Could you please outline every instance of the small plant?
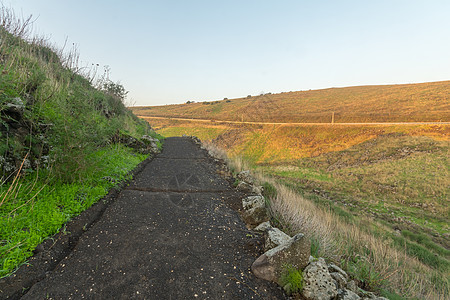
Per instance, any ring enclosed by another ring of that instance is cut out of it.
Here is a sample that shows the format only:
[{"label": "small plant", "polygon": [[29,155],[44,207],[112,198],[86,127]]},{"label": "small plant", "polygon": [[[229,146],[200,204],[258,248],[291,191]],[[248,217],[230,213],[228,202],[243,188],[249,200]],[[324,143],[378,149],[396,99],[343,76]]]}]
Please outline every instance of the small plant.
[{"label": "small plant", "polygon": [[236,188],[239,183],[240,182],[239,179],[235,179],[234,183],[233,184],[234,188],[235,186]]},{"label": "small plant", "polygon": [[311,237],[311,255],[316,258],[320,257],[319,256],[320,250],[320,240],[315,237]]},{"label": "small plant", "polygon": [[301,270],[296,269],[293,265],[286,264],[282,266],[284,269],[282,275],[281,273],[280,282],[283,287],[288,294],[297,293],[301,292],[301,291],[303,287],[303,275]]},{"label": "small plant", "polygon": [[269,199],[273,199],[276,198],[277,194],[277,191],[275,187],[271,184],[267,182],[264,182],[263,185],[263,196]]}]

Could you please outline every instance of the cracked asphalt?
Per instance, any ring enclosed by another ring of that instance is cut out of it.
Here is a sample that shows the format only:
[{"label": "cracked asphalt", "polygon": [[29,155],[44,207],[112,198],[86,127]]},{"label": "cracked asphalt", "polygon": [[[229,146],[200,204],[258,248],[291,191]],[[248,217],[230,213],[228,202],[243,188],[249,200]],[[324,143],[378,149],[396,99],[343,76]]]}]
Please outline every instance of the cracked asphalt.
[{"label": "cracked asphalt", "polygon": [[188,138],[167,138],[162,152],[154,158],[117,197],[106,209],[99,219],[79,239],[69,254],[23,295],[21,299],[286,299],[285,295],[277,285],[255,278],[250,270],[250,266],[259,255],[258,237],[246,228],[237,211],[231,208],[243,197],[235,191],[225,179],[218,175],[216,166],[208,155]]}]

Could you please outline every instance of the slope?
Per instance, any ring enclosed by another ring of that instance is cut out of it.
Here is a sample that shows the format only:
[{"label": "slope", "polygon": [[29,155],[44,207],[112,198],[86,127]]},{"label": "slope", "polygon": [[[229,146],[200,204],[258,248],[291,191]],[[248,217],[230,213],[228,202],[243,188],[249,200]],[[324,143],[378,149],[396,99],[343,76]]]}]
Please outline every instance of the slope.
[{"label": "slope", "polygon": [[276,94],[265,94],[236,99],[182,104],[151,107],[132,107],[134,114],[145,117],[154,116],[196,118],[217,120],[276,122],[307,122],[330,123],[334,115],[334,122],[338,123],[365,122],[437,122],[450,120],[450,81],[424,83],[376,86],[363,86],[292,92]]}]

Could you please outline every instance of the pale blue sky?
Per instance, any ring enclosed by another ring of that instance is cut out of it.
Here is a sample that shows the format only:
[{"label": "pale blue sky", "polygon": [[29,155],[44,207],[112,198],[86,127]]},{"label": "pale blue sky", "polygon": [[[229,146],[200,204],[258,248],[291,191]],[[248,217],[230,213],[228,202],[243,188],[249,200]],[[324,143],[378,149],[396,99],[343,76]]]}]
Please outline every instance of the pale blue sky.
[{"label": "pale blue sky", "polygon": [[239,97],[262,92],[277,92],[371,84],[407,83],[446,80],[450,80],[450,1],[424,0],[336,0],[284,1],[246,0],[234,1],[196,0],[126,1],[104,0],[3,0],[4,4],[13,8],[16,12],[37,17],[35,28],[56,43],[62,45],[67,36],[70,43],[77,43],[83,62],[111,66],[113,81],[120,80],[136,105],[154,105]]}]

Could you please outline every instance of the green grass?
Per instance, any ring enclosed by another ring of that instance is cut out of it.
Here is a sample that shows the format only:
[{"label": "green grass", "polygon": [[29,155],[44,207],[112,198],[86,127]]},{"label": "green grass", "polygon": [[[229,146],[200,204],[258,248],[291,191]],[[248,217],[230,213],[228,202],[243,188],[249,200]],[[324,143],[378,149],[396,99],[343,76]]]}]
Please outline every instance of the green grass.
[{"label": "green grass", "polygon": [[428,249],[439,255],[449,258],[450,256],[450,250],[447,249],[433,242],[429,236],[423,233],[414,233],[408,230],[402,230],[401,233],[404,237],[409,239],[410,240],[422,245]]},{"label": "green grass", "polygon": [[287,290],[288,294],[301,292],[301,291],[303,287],[303,275],[301,270],[297,270],[294,266],[290,265],[284,265],[284,269],[281,275],[280,281],[282,286]]},{"label": "green grass", "polygon": [[64,223],[88,208],[108,193],[109,189],[118,184],[119,182],[130,178],[129,172],[147,156],[138,154],[119,144],[97,150],[88,156],[89,166],[78,180],[66,184],[55,178],[51,179],[47,178],[48,172],[31,174],[19,180],[14,192],[8,192],[9,185],[1,185],[0,190],[0,199],[6,199],[0,207],[0,277],[7,276],[31,256],[35,247],[47,237],[56,233],[63,228]]},{"label": "green grass", "polygon": [[427,248],[414,242],[410,242],[404,238],[396,236],[392,236],[391,238],[398,247],[405,250],[410,256],[415,257],[421,261],[425,264],[431,266],[431,267],[444,273],[450,273],[450,261],[444,257],[432,252]]},{"label": "green grass", "polygon": [[[47,39],[31,35],[28,27],[18,31],[24,21],[0,3],[0,102],[0,277],[10,274],[31,255],[34,248],[47,237],[61,230],[66,222],[106,195],[109,189],[120,181],[127,179],[127,173],[146,157],[114,142],[119,134],[139,139],[144,135],[151,135],[162,140],[145,122],[134,115],[124,105],[127,93],[122,85],[109,80],[106,73],[99,77],[92,77],[90,71],[77,65],[78,52],[57,50]],[[21,104],[19,110],[11,111],[11,105]]]}]

